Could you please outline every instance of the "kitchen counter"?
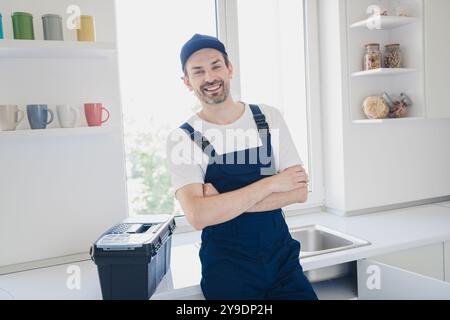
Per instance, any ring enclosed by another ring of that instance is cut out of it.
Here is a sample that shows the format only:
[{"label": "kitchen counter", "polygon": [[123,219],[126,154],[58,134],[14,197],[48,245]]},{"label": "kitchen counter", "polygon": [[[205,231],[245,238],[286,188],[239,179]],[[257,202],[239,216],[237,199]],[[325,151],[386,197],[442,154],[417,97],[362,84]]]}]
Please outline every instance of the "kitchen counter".
[{"label": "kitchen counter", "polygon": [[[329,228],[370,242],[370,245],[343,251],[305,258],[300,261],[304,271],[315,269],[390,253],[398,251],[450,240],[450,201],[445,203],[426,205],[352,217],[341,217],[326,213],[318,213],[296,216],[287,218],[287,222],[290,228],[308,225],[319,224]],[[0,299],[101,299],[101,293],[95,264],[89,260],[82,262],[40,269],[0,276]],[[173,241],[171,269],[160,284],[152,299],[199,299],[203,297],[199,284],[201,276],[201,269],[196,242],[200,241],[200,231],[184,234],[178,234],[174,236]],[[340,290],[334,285],[328,286],[319,283],[314,285],[319,297],[324,298],[343,297],[337,293],[334,295],[330,290]],[[77,280],[79,274],[79,286]]]},{"label": "kitchen counter", "polygon": [[[342,217],[327,213],[317,213],[290,217],[286,220],[290,228],[316,224],[325,226],[329,228],[370,242],[370,245],[353,249],[305,258],[300,261],[304,271],[311,270],[390,253],[407,249],[450,240],[450,201],[445,203],[435,204],[395,210],[353,217]],[[152,299],[181,299],[185,297],[197,298],[202,296],[199,284],[201,277],[201,268],[198,256],[198,249],[190,243],[173,248],[174,253],[171,274],[163,280]],[[192,236],[192,241],[199,241],[199,233]]]}]

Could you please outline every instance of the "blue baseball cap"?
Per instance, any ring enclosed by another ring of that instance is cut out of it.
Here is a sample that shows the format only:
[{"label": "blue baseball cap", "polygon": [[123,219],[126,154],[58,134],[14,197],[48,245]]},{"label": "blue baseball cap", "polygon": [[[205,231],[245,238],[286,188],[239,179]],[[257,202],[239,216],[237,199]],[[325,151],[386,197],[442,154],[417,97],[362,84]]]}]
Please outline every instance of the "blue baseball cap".
[{"label": "blue baseball cap", "polygon": [[210,48],[215,49],[221,52],[227,56],[227,53],[224,44],[215,37],[209,36],[207,35],[195,34],[190,40],[186,42],[182,48],[180,55],[182,70],[184,71],[186,63],[190,56],[196,52],[202,49]]}]

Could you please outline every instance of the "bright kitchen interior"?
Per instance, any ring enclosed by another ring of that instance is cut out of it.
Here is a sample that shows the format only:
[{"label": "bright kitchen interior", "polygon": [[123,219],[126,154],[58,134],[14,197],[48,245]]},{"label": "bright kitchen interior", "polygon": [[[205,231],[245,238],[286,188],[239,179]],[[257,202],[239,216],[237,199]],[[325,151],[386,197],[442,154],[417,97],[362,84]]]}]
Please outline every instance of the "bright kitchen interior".
[{"label": "bright kitchen interior", "polygon": [[[163,265],[148,299],[203,299],[200,283],[201,267],[198,257],[200,233],[190,226],[173,194],[166,159],[166,136],[202,106],[180,81],[179,49],[194,32],[217,36],[226,44],[236,72],[231,90],[236,100],[271,105],[281,110],[310,178],[308,202],[283,208],[293,238],[301,242],[300,262],[320,299],[450,299],[450,148],[450,62],[447,55],[449,49],[450,3],[446,0],[169,0],[160,2],[109,0],[3,0],[0,4],[0,89],[0,299],[105,299],[103,275],[90,250],[99,237],[118,223],[145,224],[166,223],[158,232],[167,231],[166,244],[155,247]],[[79,272],[83,275],[78,289],[67,288],[67,278]],[[84,28],[76,29],[73,17],[81,13]],[[136,279],[138,283],[148,289],[146,280]]]}]

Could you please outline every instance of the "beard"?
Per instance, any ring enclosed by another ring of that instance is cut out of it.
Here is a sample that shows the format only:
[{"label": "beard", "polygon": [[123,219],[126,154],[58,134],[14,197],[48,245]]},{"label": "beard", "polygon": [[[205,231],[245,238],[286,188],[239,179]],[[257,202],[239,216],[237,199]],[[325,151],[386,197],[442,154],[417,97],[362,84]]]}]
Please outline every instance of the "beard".
[{"label": "beard", "polygon": [[[225,83],[224,81],[216,81],[212,83],[208,83],[201,86],[200,89],[195,89],[195,93],[199,100],[206,104],[214,105],[216,104],[220,104],[226,101],[230,93],[230,87],[229,83]],[[204,89],[208,86],[213,86],[216,85],[220,85],[220,89],[216,92],[212,93],[210,93]]]}]

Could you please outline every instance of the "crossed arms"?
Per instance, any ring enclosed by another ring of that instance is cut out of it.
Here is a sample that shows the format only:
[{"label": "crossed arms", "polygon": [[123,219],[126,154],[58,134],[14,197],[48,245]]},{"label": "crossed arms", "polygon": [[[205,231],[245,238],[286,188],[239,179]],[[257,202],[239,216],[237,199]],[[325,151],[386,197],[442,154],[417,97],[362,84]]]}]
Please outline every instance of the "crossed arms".
[{"label": "crossed arms", "polygon": [[226,222],[235,218],[245,212],[258,212],[274,210],[295,203],[301,203],[306,202],[308,191],[308,176],[302,166],[294,166],[283,171],[276,175],[261,180],[243,188],[227,193],[219,194],[212,184],[194,184],[188,185],[180,189],[176,192],[176,196],[179,201],[188,221],[195,229],[200,230],[210,226]]}]

